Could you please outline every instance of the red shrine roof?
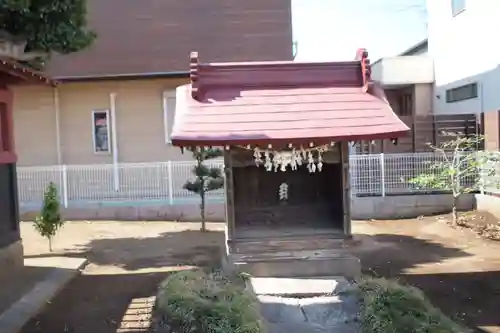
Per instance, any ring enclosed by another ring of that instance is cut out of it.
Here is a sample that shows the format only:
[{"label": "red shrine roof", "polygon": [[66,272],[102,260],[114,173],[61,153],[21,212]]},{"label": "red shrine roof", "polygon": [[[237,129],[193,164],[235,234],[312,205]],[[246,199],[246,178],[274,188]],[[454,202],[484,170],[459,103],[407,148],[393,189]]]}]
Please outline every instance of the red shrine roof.
[{"label": "red shrine roof", "polygon": [[172,137],[173,144],[181,146],[205,145],[268,144],[323,144],[333,141],[347,140],[352,141],[396,138],[407,133],[409,129],[394,113],[385,97],[383,90],[371,81],[369,61],[365,50],[360,50],[356,61],[313,63],[285,62],[212,63],[206,64],[198,63],[197,53],[191,54],[191,84],[177,87],[177,105]]}]

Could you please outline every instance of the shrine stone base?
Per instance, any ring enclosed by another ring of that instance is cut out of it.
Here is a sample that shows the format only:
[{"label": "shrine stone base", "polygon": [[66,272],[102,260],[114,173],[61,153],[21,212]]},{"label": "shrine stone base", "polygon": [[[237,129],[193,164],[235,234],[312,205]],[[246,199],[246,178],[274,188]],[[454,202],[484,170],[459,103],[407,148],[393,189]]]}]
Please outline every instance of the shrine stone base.
[{"label": "shrine stone base", "polygon": [[16,242],[1,248],[0,249],[0,277],[5,275],[10,274],[17,269],[24,267],[24,257],[22,241],[18,240]]}]

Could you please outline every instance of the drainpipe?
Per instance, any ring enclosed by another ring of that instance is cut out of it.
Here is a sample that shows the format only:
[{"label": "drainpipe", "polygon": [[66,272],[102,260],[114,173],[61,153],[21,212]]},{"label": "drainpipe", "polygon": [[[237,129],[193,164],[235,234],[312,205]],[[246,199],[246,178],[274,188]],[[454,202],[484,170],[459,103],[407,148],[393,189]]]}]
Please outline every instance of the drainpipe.
[{"label": "drainpipe", "polygon": [[53,87],[53,99],[55,114],[56,138],[56,145],[57,165],[61,167],[60,177],[59,181],[61,192],[61,199],[64,207],[67,208],[68,206],[68,183],[67,170],[66,165],[63,165],[61,141],[60,115],[60,105],[59,92],[58,87]]},{"label": "drainpipe", "polygon": [[60,119],[60,109],[59,92],[58,87],[54,87],[53,90],[53,100],[55,112],[55,116],[56,136],[56,148],[57,160],[57,164],[60,165],[62,164],[62,157],[61,140]]},{"label": "drainpipe", "polygon": [[110,107],[112,126],[111,125],[112,145],[113,165],[113,169],[114,187],[115,191],[119,191],[120,186],[119,181],[119,173],[118,164],[119,158],[118,153],[117,129],[116,122],[116,93],[109,93],[110,103]]}]

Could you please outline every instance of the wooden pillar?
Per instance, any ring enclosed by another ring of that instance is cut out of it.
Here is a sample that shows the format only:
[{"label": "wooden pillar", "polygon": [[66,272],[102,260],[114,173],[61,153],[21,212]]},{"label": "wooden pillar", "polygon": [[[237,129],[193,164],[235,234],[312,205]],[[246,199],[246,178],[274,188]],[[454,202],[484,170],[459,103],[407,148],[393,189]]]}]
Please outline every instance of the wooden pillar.
[{"label": "wooden pillar", "polygon": [[[484,128],[484,113],[480,113],[477,117],[476,122],[476,133],[483,138],[478,144],[477,150],[484,150],[485,148],[485,142],[484,133],[485,135]],[[500,122],[499,125],[500,127]]]},{"label": "wooden pillar", "polygon": [[432,115],[432,116],[428,117],[431,119],[432,125],[432,144],[435,146],[439,145],[438,144],[438,135],[436,123],[437,119],[436,117]]},{"label": "wooden pillar", "polygon": [[3,212],[0,216],[0,248],[14,243],[20,240],[18,199],[17,186],[16,166],[17,158],[14,149],[13,116],[12,112],[13,92],[5,88],[0,88],[0,149],[0,212]]},{"label": "wooden pillar", "polygon": [[227,230],[226,241],[229,247],[231,248],[231,243],[235,236],[235,222],[234,199],[234,185],[233,168],[232,157],[231,152],[226,150],[224,154],[224,163],[225,181],[226,211],[226,226]]},{"label": "wooden pillar", "polygon": [[415,120],[413,117],[412,122],[411,128],[412,140],[412,152],[415,153],[416,151],[416,142],[417,138],[416,133],[416,127]]},{"label": "wooden pillar", "polygon": [[349,146],[347,141],[342,141],[340,144],[340,158],[342,166],[342,178],[343,200],[343,225],[344,233],[347,237],[351,237],[351,204],[350,181],[349,158]]},{"label": "wooden pillar", "polygon": [[418,99],[416,98],[417,90],[417,86],[413,84],[412,91],[408,96],[409,101],[408,102],[410,105],[411,116],[411,120],[412,126],[411,125],[412,135],[412,151],[414,154],[417,150],[417,137],[418,139],[417,131],[421,129],[417,127],[417,112],[418,114],[417,105]]}]

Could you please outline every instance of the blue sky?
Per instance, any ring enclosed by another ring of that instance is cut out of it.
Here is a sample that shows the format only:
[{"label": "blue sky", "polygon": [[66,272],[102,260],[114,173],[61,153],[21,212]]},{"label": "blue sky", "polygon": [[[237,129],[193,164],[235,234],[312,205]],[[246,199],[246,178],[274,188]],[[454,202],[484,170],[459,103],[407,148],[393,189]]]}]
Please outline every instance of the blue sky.
[{"label": "blue sky", "polygon": [[352,60],[358,48],[363,47],[367,49],[372,62],[381,57],[395,55],[420,41],[426,37],[425,13],[425,0],[292,0],[294,38],[298,43],[298,51],[296,60],[313,61],[340,60]]}]

